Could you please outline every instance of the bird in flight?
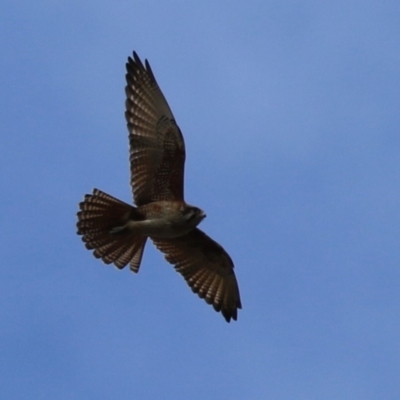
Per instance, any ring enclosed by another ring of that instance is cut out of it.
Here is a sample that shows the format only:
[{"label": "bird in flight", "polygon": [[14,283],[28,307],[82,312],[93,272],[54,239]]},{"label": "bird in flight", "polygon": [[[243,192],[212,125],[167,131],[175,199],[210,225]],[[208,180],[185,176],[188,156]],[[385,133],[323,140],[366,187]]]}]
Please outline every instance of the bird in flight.
[{"label": "bird in flight", "polygon": [[93,255],[107,264],[113,263],[119,270],[129,264],[132,271],[138,273],[146,242],[148,237],[183,277],[192,290],[223,315],[227,322],[237,319],[237,310],[241,308],[241,303],[238,285],[234,272],[234,265],[230,257],[222,247],[197,227],[206,215],[200,208],[187,204],[184,199],[184,176],[185,148],[184,139],[167,102],[157,83],[148,61],[143,64],[136,52],[133,52],[133,58],[129,57],[126,66],[126,110],[125,115],[129,133],[131,180],[135,207],[113,197],[97,189],[91,194],[87,194],[79,205],[77,228],[87,249],[94,250]]}]

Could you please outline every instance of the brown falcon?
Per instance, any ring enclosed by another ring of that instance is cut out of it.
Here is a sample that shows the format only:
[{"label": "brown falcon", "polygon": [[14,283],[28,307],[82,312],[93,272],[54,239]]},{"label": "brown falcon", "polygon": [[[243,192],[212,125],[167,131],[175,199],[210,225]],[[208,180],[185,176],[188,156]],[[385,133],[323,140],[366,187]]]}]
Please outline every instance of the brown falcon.
[{"label": "brown falcon", "polygon": [[237,320],[237,309],[242,308],[237,281],[233,270],[234,266],[230,257],[224,249],[196,226],[207,216],[200,208],[187,204],[184,200],[184,178],[185,146],[183,137],[170,108],[157,83],[148,61],[143,64],[135,51],[132,60],[130,56],[126,65],[126,117],[129,134],[131,175],[131,183],[136,207],[131,206],[97,189],[85,196],[84,201],[79,204],[77,229],[87,248],[93,250],[94,256],[121,269],[128,264],[133,272],[138,272],[147,238],[149,237],[166,258],[184,278],[193,291],[223,314],[226,321]]}]

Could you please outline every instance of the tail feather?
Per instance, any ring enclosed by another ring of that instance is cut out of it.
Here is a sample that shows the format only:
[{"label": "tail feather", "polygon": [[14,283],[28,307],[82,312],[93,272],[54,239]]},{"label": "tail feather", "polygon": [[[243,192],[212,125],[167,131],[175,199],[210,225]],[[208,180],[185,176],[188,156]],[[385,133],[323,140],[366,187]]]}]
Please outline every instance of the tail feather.
[{"label": "tail feather", "polygon": [[130,263],[130,269],[138,273],[147,237],[134,235],[126,231],[122,231],[117,234],[111,233],[124,224],[130,219],[140,220],[144,218],[137,209],[95,188],[93,194],[85,195],[84,201],[79,204],[80,210],[78,213],[77,234],[82,235],[82,239],[87,249],[94,250],[93,255],[108,264],[113,263],[117,267],[121,269]]},{"label": "tail feather", "polygon": [[138,240],[135,246],[127,247],[121,250],[119,254],[118,259],[115,263],[118,268],[121,268],[128,263],[130,264],[130,269],[134,272],[138,272],[140,265],[145,245],[146,241],[145,237],[140,240],[142,241]]}]

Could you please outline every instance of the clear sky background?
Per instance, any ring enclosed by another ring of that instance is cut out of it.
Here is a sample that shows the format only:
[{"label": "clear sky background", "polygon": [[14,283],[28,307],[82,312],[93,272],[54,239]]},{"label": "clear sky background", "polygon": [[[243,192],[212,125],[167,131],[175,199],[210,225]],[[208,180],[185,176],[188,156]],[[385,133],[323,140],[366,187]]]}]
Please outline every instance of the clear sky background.
[{"label": "clear sky background", "polygon": [[[1,131],[0,218],[0,399],[307,399],[400,399],[400,1],[136,1],[12,1],[2,2],[0,14],[0,127]],[[234,260],[244,306],[237,321],[229,324],[194,293],[149,242],[138,276],[106,265],[92,256],[75,233],[78,202],[95,187],[130,202],[127,128],[124,117],[125,62],[133,50],[148,60],[185,136],[187,153],[185,190],[187,201],[204,209],[208,216],[200,227],[225,247]]]}]

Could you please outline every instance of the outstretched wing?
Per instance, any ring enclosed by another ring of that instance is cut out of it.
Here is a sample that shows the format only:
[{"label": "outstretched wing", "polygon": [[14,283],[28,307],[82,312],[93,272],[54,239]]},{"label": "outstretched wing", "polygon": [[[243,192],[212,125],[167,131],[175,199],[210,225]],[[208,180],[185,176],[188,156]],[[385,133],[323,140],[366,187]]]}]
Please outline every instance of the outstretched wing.
[{"label": "outstretched wing", "polygon": [[125,89],[126,93],[126,116],[130,145],[131,183],[135,201],[138,206],[151,202],[163,200],[184,200],[184,173],[185,151],[184,139],[167,102],[157,83],[147,59],[144,66],[135,51],[132,60],[130,56],[126,65],[127,72],[126,77],[127,85]]},{"label": "outstretched wing", "polygon": [[173,239],[166,239],[152,238],[153,241],[157,248],[164,253],[167,261],[174,265],[176,270],[181,273],[191,289],[207,302],[213,306],[215,310],[222,313],[227,322],[237,319],[237,309],[242,308],[237,281],[233,270],[234,266],[230,257],[222,247],[203,232],[196,228],[187,234]]}]

